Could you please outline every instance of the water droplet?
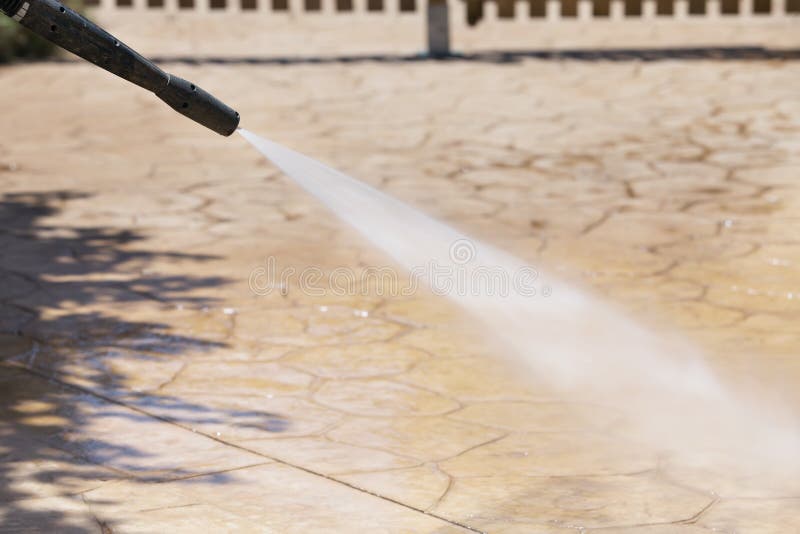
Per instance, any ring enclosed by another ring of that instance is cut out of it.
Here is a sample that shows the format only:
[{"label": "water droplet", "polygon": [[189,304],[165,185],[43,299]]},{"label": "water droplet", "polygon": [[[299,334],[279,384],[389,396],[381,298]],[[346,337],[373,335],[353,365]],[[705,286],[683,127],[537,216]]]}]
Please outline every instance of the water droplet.
[{"label": "water droplet", "polygon": [[223,312],[225,315],[232,315],[236,314],[236,310],[233,308],[225,308],[224,307]]}]

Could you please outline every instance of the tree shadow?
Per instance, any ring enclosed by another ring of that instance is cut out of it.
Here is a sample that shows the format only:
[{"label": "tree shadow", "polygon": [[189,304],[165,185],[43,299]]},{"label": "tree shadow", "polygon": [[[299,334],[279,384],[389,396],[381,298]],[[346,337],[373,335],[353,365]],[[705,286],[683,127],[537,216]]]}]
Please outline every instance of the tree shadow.
[{"label": "tree shadow", "polygon": [[[143,423],[175,433],[206,425],[226,425],[269,433],[285,431],[289,422],[280,415],[261,411],[212,408],[150,390],[141,393],[125,388],[126,372],[111,365],[116,359],[163,363],[224,347],[226,343],[174,332],[169,324],[127,317],[129,306],[139,303],[167,307],[185,306],[197,309],[213,305],[216,300],[202,295],[203,291],[230,283],[219,276],[161,275],[146,269],[148,264],[165,259],[206,262],[215,256],[141,250],[146,236],[139,232],[96,226],[65,227],[49,224],[47,218],[57,215],[65,203],[91,197],[81,192],[59,191],[5,194],[0,201],[0,419],[0,531],[46,531],[63,532],[108,531],[108,525],[96,518],[88,525],[75,522],[75,507],[85,518],[88,510],[80,494],[109,479],[133,479],[147,482],[192,477],[202,474],[155,456],[148,446],[154,437],[139,439],[94,432],[99,426]],[[225,483],[226,475],[215,474],[212,483]],[[65,373],[74,378],[78,369],[77,380],[64,380]],[[159,316],[151,311],[143,317]]]}]

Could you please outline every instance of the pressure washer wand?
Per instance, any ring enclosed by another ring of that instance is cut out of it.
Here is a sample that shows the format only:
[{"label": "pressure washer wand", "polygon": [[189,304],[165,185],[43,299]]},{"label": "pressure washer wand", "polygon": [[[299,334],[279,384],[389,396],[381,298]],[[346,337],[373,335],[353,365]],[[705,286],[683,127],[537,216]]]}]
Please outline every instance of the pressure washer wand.
[{"label": "pressure washer wand", "polygon": [[0,10],[30,30],[59,46],[108,71],[152,92],[176,111],[222,135],[228,136],[236,131],[240,119],[238,113],[208,93],[188,81],[167,73],[91,21],[55,0],[0,0]]}]

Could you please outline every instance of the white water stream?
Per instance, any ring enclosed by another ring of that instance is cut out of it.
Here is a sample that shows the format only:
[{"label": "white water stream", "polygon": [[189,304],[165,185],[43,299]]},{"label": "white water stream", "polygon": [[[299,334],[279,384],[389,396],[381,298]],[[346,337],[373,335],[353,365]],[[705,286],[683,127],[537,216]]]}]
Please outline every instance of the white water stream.
[{"label": "white water stream", "polygon": [[[396,199],[315,160],[241,129],[240,134],[281,170],[408,271],[421,276],[437,293],[445,295],[476,319],[489,337],[498,342],[498,351],[568,398],[572,395],[622,409],[631,416],[633,437],[690,463],[711,464],[721,469],[740,469],[744,475],[774,471],[784,480],[797,474],[800,461],[800,426],[797,419],[785,410],[723,385],[705,363],[701,353],[688,344],[652,331],[587,292],[547,276],[548,287],[543,287],[531,268],[512,255],[478,241]],[[505,272],[513,290],[501,291],[487,282],[487,273],[495,274]],[[437,265],[435,276],[424,266]]]}]

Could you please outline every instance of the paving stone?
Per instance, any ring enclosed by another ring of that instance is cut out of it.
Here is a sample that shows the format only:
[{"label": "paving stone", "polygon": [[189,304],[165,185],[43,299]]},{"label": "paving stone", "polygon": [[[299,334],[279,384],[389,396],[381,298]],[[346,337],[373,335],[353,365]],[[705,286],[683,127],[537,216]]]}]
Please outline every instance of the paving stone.
[{"label": "paving stone", "polygon": [[[271,256],[282,269],[346,269],[357,278],[373,265],[394,265],[237,139],[224,140],[182,119],[152,98],[84,64],[43,64],[5,67],[0,92],[28,104],[6,108],[0,131],[0,348],[4,404],[0,410],[0,520],[9,531],[29,525],[58,532],[85,531],[106,523],[113,531],[198,530],[460,532],[458,523],[489,532],[750,532],[793,532],[797,493],[792,479],[764,480],[763,473],[708,469],[639,446],[617,410],[554,391],[547,377],[526,375],[452,305],[421,288],[409,296],[377,291],[389,284],[364,284],[338,295],[326,280],[319,295],[297,281],[270,280],[270,294],[256,294],[252,278]],[[201,84],[238,108],[248,128],[336,166],[476,236],[508,249],[545,273],[554,272],[657,324],[696,340],[720,376],[758,384],[792,413],[800,406],[797,321],[798,209],[798,64],[790,61],[521,61],[510,64],[482,62],[255,65],[174,65],[175,72]],[[261,48],[263,38],[285,53],[329,46],[344,22],[338,22],[301,50],[282,24],[208,39],[216,30],[203,17],[189,25],[179,17],[174,26],[198,50],[221,55]],[[406,21],[358,34],[358,44],[328,47],[331,53],[352,53],[374,44],[412,52],[420,47]],[[756,25],[753,32],[711,29],[703,38],[759,39],[796,46],[796,31]],[[187,50],[160,48],[159,27],[121,18],[108,21],[160,56]],[[536,38],[558,46],[608,42],[608,31],[555,36],[548,26]],[[685,27],[669,36],[660,28],[625,37],[630,44],[697,40]],[[462,42],[470,50],[491,34],[487,25]],[[495,33],[498,46],[524,32]]]}]

